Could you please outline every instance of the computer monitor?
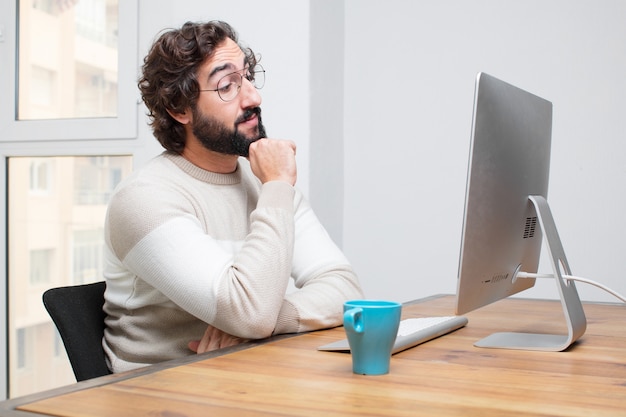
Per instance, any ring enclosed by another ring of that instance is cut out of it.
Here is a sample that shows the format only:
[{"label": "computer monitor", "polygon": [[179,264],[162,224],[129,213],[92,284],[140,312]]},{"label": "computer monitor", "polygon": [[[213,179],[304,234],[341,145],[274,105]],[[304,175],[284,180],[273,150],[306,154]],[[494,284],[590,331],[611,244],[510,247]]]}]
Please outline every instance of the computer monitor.
[{"label": "computer monitor", "polygon": [[[543,237],[546,241],[565,317],[567,332],[563,335],[551,335],[532,333],[496,333],[476,343],[480,347],[485,347],[559,351],[564,350],[585,332],[586,319],[573,281],[563,279],[563,275],[571,274],[547,201],[550,161],[552,121],[552,103],[546,100],[484,73],[479,73],[476,80],[473,120],[460,256],[456,308],[456,314],[464,314],[530,288],[536,283],[534,278],[520,278],[520,274],[529,276],[537,272]],[[511,316],[510,327],[515,327],[518,318]],[[557,318],[545,317],[550,321]]]}]

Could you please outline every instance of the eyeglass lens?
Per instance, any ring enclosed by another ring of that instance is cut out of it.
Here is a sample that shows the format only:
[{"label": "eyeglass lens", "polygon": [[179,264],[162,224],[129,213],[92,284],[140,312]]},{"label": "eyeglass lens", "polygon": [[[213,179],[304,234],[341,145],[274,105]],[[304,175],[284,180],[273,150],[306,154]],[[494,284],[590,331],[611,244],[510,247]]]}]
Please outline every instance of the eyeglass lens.
[{"label": "eyeglass lens", "polygon": [[218,82],[217,89],[220,98],[225,101],[229,101],[235,98],[238,94],[243,82],[243,76],[252,83],[255,88],[260,89],[264,86],[265,78],[265,71],[261,65],[256,65],[252,70],[243,74],[236,72],[225,76]]}]

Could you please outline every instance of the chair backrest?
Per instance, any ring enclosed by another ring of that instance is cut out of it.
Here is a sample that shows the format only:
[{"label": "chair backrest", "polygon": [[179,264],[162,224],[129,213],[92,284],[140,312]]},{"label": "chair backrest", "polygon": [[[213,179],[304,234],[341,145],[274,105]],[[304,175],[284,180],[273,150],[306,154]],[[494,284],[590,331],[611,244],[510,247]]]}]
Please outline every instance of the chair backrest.
[{"label": "chair backrest", "polygon": [[103,281],[97,283],[48,289],[43,295],[43,303],[56,326],[63,342],[71,364],[76,380],[80,381],[106,375],[111,373],[106,364],[104,351],[102,345],[105,325],[104,320],[106,315],[103,310],[105,285]]}]

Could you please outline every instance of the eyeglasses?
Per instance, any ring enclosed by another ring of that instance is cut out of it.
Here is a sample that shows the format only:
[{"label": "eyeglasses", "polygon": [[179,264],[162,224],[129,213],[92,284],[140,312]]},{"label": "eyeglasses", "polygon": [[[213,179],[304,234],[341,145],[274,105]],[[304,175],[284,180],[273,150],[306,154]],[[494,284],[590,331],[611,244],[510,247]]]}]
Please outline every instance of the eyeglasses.
[{"label": "eyeglasses", "polygon": [[242,85],[244,77],[257,89],[261,89],[264,85],[265,81],[265,70],[259,63],[251,70],[244,68],[224,76],[218,81],[216,89],[200,89],[199,92],[208,91],[216,91],[221,99],[226,102],[233,100],[238,94]]}]

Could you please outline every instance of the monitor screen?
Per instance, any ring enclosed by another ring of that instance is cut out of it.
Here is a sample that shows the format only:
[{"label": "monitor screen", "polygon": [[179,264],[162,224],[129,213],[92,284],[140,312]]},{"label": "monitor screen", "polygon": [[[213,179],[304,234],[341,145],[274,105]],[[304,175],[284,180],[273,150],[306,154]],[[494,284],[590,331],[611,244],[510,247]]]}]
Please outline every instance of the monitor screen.
[{"label": "monitor screen", "polygon": [[[552,121],[552,103],[546,100],[484,73],[479,73],[476,82],[474,109],[458,276],[456,314],[463,314],[530,288],[536,283],[534,278],[517,279],[518,272],[537,273],[544,232],[552,230],[545,225],[553,223],[547,204],[550,161]],[[567,263],[562,251],[552,256],[555,263]],[[555,243],[555,248],[560,249],[560,242],[555,230],[548,234]],[[555,340],[541,340],[538,345],[552,344]],[[563,285],[575,288],[572,282]]]}]

